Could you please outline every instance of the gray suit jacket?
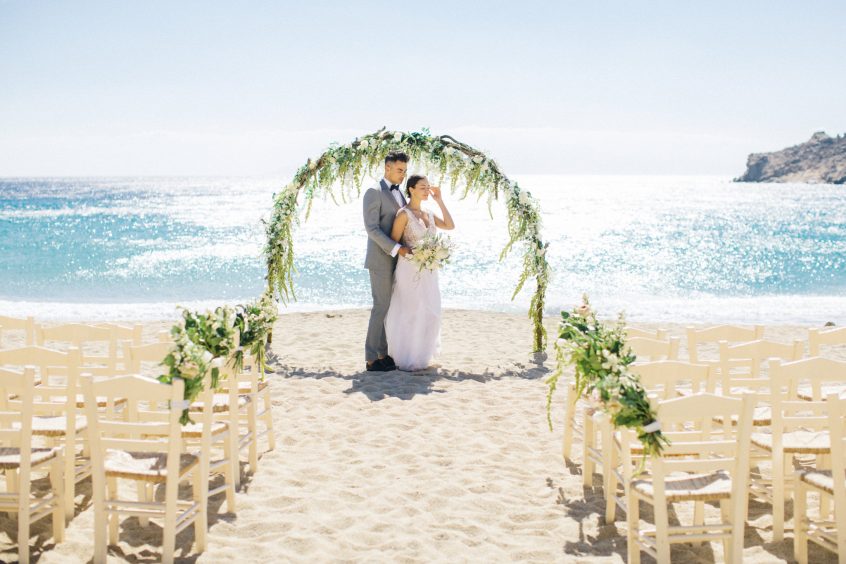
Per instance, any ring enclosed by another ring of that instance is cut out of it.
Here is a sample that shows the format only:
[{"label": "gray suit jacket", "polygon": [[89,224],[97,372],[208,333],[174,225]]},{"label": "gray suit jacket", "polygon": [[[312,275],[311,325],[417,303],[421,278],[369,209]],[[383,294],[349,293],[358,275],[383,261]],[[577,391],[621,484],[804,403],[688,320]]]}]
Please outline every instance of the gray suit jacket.
[{"label": "gray suit jacket", "polygon": [[366,191],[363,201],[363,209],[364,223],[368,236],[367,252],[364,266],[368,269],[382,271],[391,271],[395,268],[397,259],[390,254],[396,244],[390,235],[396,214],[400,208],[386,183],[383,181]]}]

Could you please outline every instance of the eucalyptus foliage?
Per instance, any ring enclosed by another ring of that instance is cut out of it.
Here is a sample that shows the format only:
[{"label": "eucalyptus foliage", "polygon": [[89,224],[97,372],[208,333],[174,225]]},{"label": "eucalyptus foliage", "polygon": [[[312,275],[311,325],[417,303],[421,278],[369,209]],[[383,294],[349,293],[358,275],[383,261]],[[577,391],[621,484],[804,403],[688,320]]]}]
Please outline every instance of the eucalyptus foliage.
[{"label": "eucalyptus foliage", "polygon": [[308,218],[314,197],[330,198],[336,203],[349,201],[360,196],[363,180],[373,176],[380,176],[385,157],[391,150],[403,151],[430,176],[437,176],[440,182],[448,182],[452,193],[459,192],[462,199],[474,194],[478,200],[485,199],[490,213],[494,201],[504,197],[508,212],[509,240],[499,257],[501,261],[516,243],[523,243],[523,269],[512,298],[517,295],[529,278],[535,278],[536,288],[530,304],[529,316],[533,323],[533,344],[535,352],[544,350],[547,336],[542,321],[546,290],[549,282],[550,270],[545,256],[548,245],[540,237],[541,218],[537,200],[504,175],[496,162],[480,151],[447,135],[433,136],[425,129],[419,132],[387,131],[383,128],[344,145],[334,144],[315,160],[310,159],[296,173],[292,181],[279,193],[274,195],[274,204],[270,219],[266,224],[267,243],[264,251],[267,262],[269,290],[278,294],[283,303],[296,298],[293,282],[294,265],[293,228],[298,220],[298,197],[302,192]]},{"label": "eucalyptus foliage", "polygon": [[622,314],[615,325],[608,326],[599,321],[590,306],[587,296],[583,296],[583,304],[571,312],[563,311],[556,343],[557,369],[548,380],[547,417],[551,429],[551,401],[559,380],[568,364],[574,367],[576,397],[591,400],[608,413],[615,427],[627,427],[635,430],[644,448],[644,455],[659,455],[667,441],[656,422],[655,415],[646,393],[637,376],[629,371],[628,366],[637,359],[625,342],[624,321]]}]

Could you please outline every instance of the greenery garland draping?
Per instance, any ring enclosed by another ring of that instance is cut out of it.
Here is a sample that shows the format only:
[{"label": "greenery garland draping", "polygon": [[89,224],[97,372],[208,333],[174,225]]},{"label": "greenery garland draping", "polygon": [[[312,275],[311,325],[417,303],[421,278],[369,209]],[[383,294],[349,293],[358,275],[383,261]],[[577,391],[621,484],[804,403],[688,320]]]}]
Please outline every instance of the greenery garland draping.
[{"label": "greenery garland draping", "polygon": [[310,160],[297,171],[292,181],[279,193],[275,195],[270,221],[266,223],[267,244],[264,251],[267,262],[267,279],[269,290],[277,293],[283,303],[296,298],[293,283],[294,264],[293,241],[293,226],[298,220],[298,195],[304,193],[307,219],[315,196],[320,195],[345,202],[350,201],[354,192],[359,197],[363,180],[375,173],[380,176],[385,155],[394,150],[404,151],[418,165],[422,165],[428,175],[437,174],[440,182],[448,180],[453,194],[462,182],[461,199],[473,193],[480,200],[485,196],[490,214],[492,202],[504,196],[507,208],[509,240],[499,256],[501,261],[517,242],[524,243],[523,269],[512,296],[512,301],[530,277],[535,278],[536,288],[530,303],[529,316],[533,323],[533,344],[535,352],[545,350],[546,334],[542,321],[545,299],[550,273],[548,262],[545,256],[548,246],[540,237],[541,218],[538,201],[502,173],[497,163],[478,150],[447,135],[433,136],[425,129],[419,132],[387,131],[383,128],[344,145],[332,144],[317,160]]},{"label": "greenery garland draping", "polygon": [[570,312],[563,311],[559,329],[559,336],[555,346],[557,354],[557,368],[548,380],[547,417],[551,429],[551,401],[559,379],[567,365],[573,365],[574,369],[576,398],[589,399],[610,415],[612,425],[634,429],[644,447],[644,456],[659,455],[667,441],[662,433],[646,393],[637,376],[628,371],[628,366],[637,359],[625,342],[624,319],[621,314],[614,326],[607,326],[597,320],[595,312],[591,309],[588,298],[584,295],[582,305]]}]

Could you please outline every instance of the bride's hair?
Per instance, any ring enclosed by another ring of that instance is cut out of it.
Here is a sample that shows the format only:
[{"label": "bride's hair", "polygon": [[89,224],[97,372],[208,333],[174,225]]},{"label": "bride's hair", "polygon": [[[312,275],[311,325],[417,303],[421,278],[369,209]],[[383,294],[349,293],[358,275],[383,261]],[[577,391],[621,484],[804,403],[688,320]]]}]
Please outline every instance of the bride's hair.
[{"label": "bride's hair", "polygon": [[410,198],[410,189],[416,186],[418,182],[426,178],[424,175],[413,175],[408,178],[406,186],[406,192],[408,197]]}]

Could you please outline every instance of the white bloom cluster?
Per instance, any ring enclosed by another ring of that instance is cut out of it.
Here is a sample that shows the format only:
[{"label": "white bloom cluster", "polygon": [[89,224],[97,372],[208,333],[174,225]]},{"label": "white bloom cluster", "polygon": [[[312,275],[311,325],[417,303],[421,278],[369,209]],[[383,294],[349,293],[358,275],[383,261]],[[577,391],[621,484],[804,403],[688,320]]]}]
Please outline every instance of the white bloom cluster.
[{"label": "white bloom cluster", "polygon": [[454,245],[447,236],[439,234],[427,235],[414,247],[413,252],[410,256],[410,260],[418,267],[418,273],[424,269],[433,270],[438,269],[449,262]]}]

